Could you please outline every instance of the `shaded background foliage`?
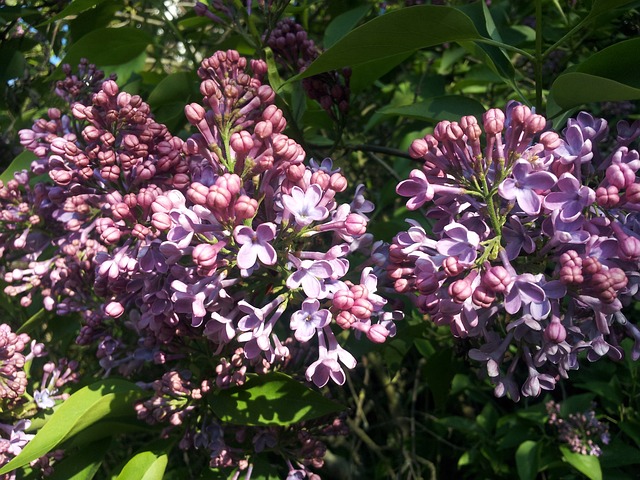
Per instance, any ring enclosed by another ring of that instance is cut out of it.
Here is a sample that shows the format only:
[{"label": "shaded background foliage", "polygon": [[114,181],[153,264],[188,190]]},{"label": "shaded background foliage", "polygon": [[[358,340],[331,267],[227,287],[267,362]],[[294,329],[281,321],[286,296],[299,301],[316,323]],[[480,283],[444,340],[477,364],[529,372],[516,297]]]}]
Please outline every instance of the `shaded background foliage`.
[{"label": "shaded background foliage", "polygon": [[[184,115],[184,105],[199,99],[196,73],[199,62],[217,50],[237,49],[242,55],[268,60],[268,79],[289,122],[288,133],[314,158],[332,157],[351,180],[364,183],[376,207],[370,227],[377,238],[389,241],[415,213],[408,212],[395,195],[396,182],[406,177],[414,164],[406,153],[411,140],[431,130],[437,121],[481,112],[515,99],[535,107],[559,128],[580,108],[615,123],[618,119],[638,119],[637,101],[640,97],[640,23],[639,2],[621,0],[452,2],[431,9],[430,2],[318,1],[274,2],[268,15],[255,1],[250,15],[245,2],[222,2],[227,11],[212,9],[219,21],[196,14],[192,2],[162,1],[4,1],[0,7],[0,167],[3,179],[33,159],[22,151],[16,134],[61,101],[51,92],[54,82],[63,78],[61,63],[76,65],[85,57],[108,74],[116,73],[119,87],[148,101],[157,120],[166,124],[173,133],[185,139],[192,131]],[[329,439],[324,473],[339,478],[588,478],[632,478],[640,460],[640,406],[638,402],[638,365],[629,360],[584,365],[571,380],[546,397],[517,403],[494,397],[478,366],[466,359],[464,340],[454,340],[448,330],[437,329],[405,303],[407,316],[394,339],[382,346],[351,345],[364,359],[342,388],[331,388],[330,396],[348,407],[344,413],[351,435]],[[143,478],[119,469],[146,441],[148,428],[119,424],[117,415],[94,432],[95,447],[83,460],[101,477]],[[560,404],[563,417],[591,410],[609,426],[610,441],[600,457],[573,453],[550,422],[545,403],[552,399]],[[321,52],[302,74],[278,64],[264,40],[283,16],[296,19]],[[3,295],[0,306],[4,322],[44,334],[58,351],[73,349],[75,321],[55,322]],[[319,102],[306,97],[302,78],[349,68],[350,105],[347,112],[327,112]],[[183,478],[187,469],[172,446],[159,443],[138,458],[140,472],[150,472],[151,478]],[[279,478],[267,453],[254,473],[254,478]],[[107,447],[113,429],[123,430],[125,448]],[[219,478],[220,473],[204,469],[187,475]],[[219,415],[241,415],[231,409]],[[108,450],[106,457],[87,458]],[[409,9],[408,3],[426,4]]]}]

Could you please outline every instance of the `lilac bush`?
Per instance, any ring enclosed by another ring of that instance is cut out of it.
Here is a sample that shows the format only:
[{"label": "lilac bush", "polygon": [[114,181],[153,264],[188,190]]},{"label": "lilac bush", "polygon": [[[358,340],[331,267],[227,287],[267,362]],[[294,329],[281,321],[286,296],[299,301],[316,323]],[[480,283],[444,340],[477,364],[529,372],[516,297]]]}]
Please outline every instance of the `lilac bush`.
[{"label": "lilac bush", "polygon": [[[640,167],[639,153],[628,146],[640,136],[640,123],[619,122],[617,136],[611,143],[607,122],[582,111],[560,134],[549,128],[546,119],[517,102],[510,102],[505,110],[489,109],[480,122],[470,115],[457,122],[442,121],[425,137],[412,141],[410,157],[425,163],[397,186],[397,194],[410,198],[406,203],[408,210],[424,209],[427,227],[412,220],[410,229],[395,236],[389,252],[388,274],[395,279],[396,291],[409,294],[436,325],[448,326],[454,336],[470,340],[469,358],[484,364],[497,396],[509,395],[513,400],[554,389],[557,382],[578,366],[578,355],[583,351],[591,362],[605,356],[618,360],[622,357],[621,338],[630,336],[634,341],[633,360],[640,358],[640,332],[622,310],[637,298],[640,262],[640,231],[638,225],[640,183],[635,175]],[[481,124],[484,128],[485,142],[481,144]]]},{"label": "lilac bush", "polygon": [[[403,314],[384,310],[387,302],[379,293],[377,274],[385,271],[371,262],[354,269],[349,260],[356,255],[366,259],[374,247],[372,236],[366,232],[371,203],[363,199],[361,185],[352,201],[340,199],[348,187],[347,180],[329,159],[306,164],[304,148],[283,133],[287,123],[281,110],[274,105],[275,92],[262,81],[268,66],[261,60],[248,61],[231,49],[205,59],[198,70],[202,102],[185,105],[185,115],[195,132],[185,141],[170,134],[165,126],[154,121],[148,105],[138,96],[122,92],[114,81],[93,73],[94,82],[81,82],[66,68],[67,80],[58,83],[58,93],[70,102],[70,114],[50,108],[49,117],[20,132],[21,144],[37,156],[30,172],[20,172],[1,190],[3,259],[7,294],[20,296],[24,306],[32,303],[36,292],[42,295],[44,307],[61,315],[75,312],[83,317],[77,344],[94,346],[103,374],[118,374],[136,381],[153,395],[137,404],[138,417],[150,423],[166,423],[165,434],[181,435],[180,448],[205,450],[212,467],[252,468],[244,449],[233,445],[241,435],[232,428],[227,436],[207,404],[214,390],[243,385],[249,374],[283,370],[294,375],[302,369],[306,380],[322,388],[330,380],[341,386],[357,360],[337,340],[338,331],[351,330],[377,344],[396,334],[394,324]],[[304,446],[318,442],[301,426],[292,435],[299,469],[321,465],[324,448]],[[48,366],[35,400],[42,407],[54,405],[54,383],[66,381],[71,373]],[[264,448],[264,438],[280,434],[257,428],[252,434],[256,452]],[[32,185],[34,175],[47,174],[51,181]]]}]

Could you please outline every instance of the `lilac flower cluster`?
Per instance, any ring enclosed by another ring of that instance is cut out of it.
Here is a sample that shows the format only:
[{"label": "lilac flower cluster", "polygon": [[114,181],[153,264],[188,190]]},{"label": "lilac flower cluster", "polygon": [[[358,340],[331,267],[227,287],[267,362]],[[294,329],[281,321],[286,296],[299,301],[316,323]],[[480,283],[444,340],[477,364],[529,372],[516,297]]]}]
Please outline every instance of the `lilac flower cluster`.
[{"label": "lilac flower cluster", "polygon": [[[27,443],[33,438],[34,434],[26,433],[31,424],[31,418],[40,410],[50,409],[60,400],[66,399],[68,394],[58,392],[66,383],[78,381],[75,362],[67,362],[64,358],[57,363],[49,362],[43,366],[44,376],[37,389],[38,382],[33,382],[29,376],[29,367],[35,358],[45,356],[44,345],[31,340],[26,333],[14,333],[8,324],[0,324],[0,466],[4,465],[20,453]],[[50,461],[61,458],[63,451],[58,451],[50,456],[45,456],[34,462],[32,466],[40,470],[46,475],[54,472]],[[12,473],[5,478],[16,478]]]},{"label": "lilac flower cluster", "polygon": [[[374,247],[371,235],[365,232],[373,205],[364,199],[360,185],[352,199],[338,200],[348,187],[346,179],[329,159],[305,165],[304,149],[284,133],[287,121],[274,103],[275,93],[264,81],[266,62],[246,59],[231,49],[205,59],[198,70],[202,102],[186,105],[184,114],[195,132],[185,141],[171,135],[164,125],[155,122],[148,106],[140,97],[120,91],[115,81],[92,72],[91,96],[76,88],[76,77],[67,69],[68,78],[57,88],[70,103],[70,114],[50,108],[49,117],[20,132],[21,143],[38,156],[32,165],[32,175],[47,174],[53,183],[30,186],[29,174],[22,172],[1,191],[0,242],[11,247],[1,258],[8,293],[33,302],[32,290],[41,291],[46,309],[61,314],[76,312],[84,319],[77,343],[96,346],[99,365],[105,373],[117,372],[147,385],[153,396],[137,405],[139,417],[151,423],[168,422],[167,432],[183,432],[183,448],[206,448],[213,466],[246,466],[246,450],[223,446],[232,441],[209,410],[206,392],[245,383],[248,372],[263,373],[277,368],[295,373],[303,366],[306,379],[321,388],[331,380],[341,386],[357,360],[337,341],[337,331],[350,330],[379,344],[395,334],[395,321],[403,317],[400,312],[385,311],[386,301],[378,292],[377,267],[370,266],[352,274],[349,259],[356,252],[368,254]],[[37,395],[42,407],[57,399],[54,382],[70,376],[61,368],[49,371]],[[304,468],[322,461],[319,453],[301,460]],[[155,364],[166,373],[149,378]],[[220,442],[209,430],[226,434]]]},{"label": "lilac flower cluster", "polygon": [[[272,50],[277,61],[295,73],[302,72],[320,55],[321,51],[309,37],[303,27],[290,18],[280,20],[265,42]],[[350,85],[351,69],[345,68],[340,71],[333,71],[327,72],[303,79],[302,84],[305,91],[310,98],[317,101],[326,112],[335,120],[342,118],[349,110]]]},{"label": "lilac flower cluster", "polygon": [[568,444],[572,451],[584,455],[600,456],[602,452],[601,444],[608,445],[610,438],[608,424],[597,419],[594,411],[595,405],[590,410],[580,413],[570,413],[564,419],[561,415],[560,404],[551,401],[546,404],[547,412],[549,416],[547,423],[557,429],[558,439],[562,442]]},{"label": "lilac flower cluster", "polygon": [[[562,135],[548,129],[546,120],[525,106],[510,101],[505,110],[489,109],[481,119],[487,141],[481,146],[481,125],[474,116],[463,117],[459,122],[440,121],[432,133],[412,143],[409,154],[424,162],[423,168],[415,170],[397,186],[397,193],[408,198],[407,206],[411,211],[426,205],[427,229],[412,220],[410,229],[397,235],[390,247],[388,270],[398,292],[412,293],[420,309],[437,325],[448,325],[455,336],[472,341],[469,357],[484,364],[498,396],[538,396],[542,390],[552,390],[559,378],[567,378],[569,370],[578,368],[578,354],[583,351],[591,362],[605,355],[616,360],[622,358],[621,337],[634,338],[633,359],[640,357],[640,331],[622,312],[637,294],[639,281],[640,235],[637,213],[640,209],[639,154],[628,147],[640,134],[640,123],[619,123],[614,147],[606,145],[608,127],[605,121],[584,113],[569,121]],[[608,150],[599,149],[602,142]]]}]

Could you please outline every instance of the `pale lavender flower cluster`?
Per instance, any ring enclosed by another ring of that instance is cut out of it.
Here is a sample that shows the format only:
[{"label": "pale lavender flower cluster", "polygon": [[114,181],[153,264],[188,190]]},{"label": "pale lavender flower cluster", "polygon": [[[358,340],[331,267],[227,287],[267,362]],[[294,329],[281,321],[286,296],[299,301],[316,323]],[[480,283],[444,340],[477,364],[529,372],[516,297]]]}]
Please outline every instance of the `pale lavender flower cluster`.
[{"label": "pale lavender flower cluster", "polygon": [[[7,219],[0,233],[0,242],[18,248],[2,258],[8,293],[29,299],[31,290],[42,291],[45,308],[60,314],[79,312],[84,320],[77,343],[96,346],[99,367],[108,374],[116,371],[154,389],[153,397],[138,404],[139,417],[151,422],[169,422],[169,430],[183,432],[185,449],[196,445],[207,427],[198,420],[205,414],[219,428],[201,392],[243,384],[249,372],[264,373],[276,367],[296,374],[302,366],[306,380],[322,387],[330,381],[342,385],[357,359],[338,343],[337,332],[348,329],[378,344],[395,334],[394,321],[403,318],[400,312],[386,311],[374,267],[352,269],[349,260],[356,252],[368,254],[375,245],[366,230],[372,204],[364,199],[360,185],[351,199],[340,200],[348,185],[345,176],[327,159],[306,165],[303,147],[284,133],[287,121],[274,103],[275,93],[263,80],[267,70],[266,62],[246,59],[231,49],[205,59],[198,70],[203,101],[185,106],[185,116],[195,132],[185,141],[171,135],[164,125],[155,122],[148,106],[140,97],[120,91],[114,80],[101,81],[89,100],[67,94],[75,84],[72,76],[65,94],[71,100],[69,116],[56,108],[49,111],[49,120],[38,120],[31,129],[20,131],[22,145],[37,154],[31,172],[48,175],[54,185],[29,187],[29,176],[22,172],[5,190],[3,208]],[[51,370],[37,393],[40,408],[48,408],[56,398],[55,380],[66,379],[69,373]],[[209,452],[213,466],[243,465],[245,450],[229,447],[234,454],[220,459],[219,442],[211,440]],[[154,364],[163,366],[165,373],[160,380],[144,376]],[[34,194],[41,197],[39,216],[33,213]],[[301,465],[313,465],[321,455],[312,455]],[[199,366],[197,376],[191,369],[196,362]]]},{"label": "pale lavender flower cluster", "polygon": [[[68,382],[78,380],[78,375],[74,371],[76,364],[61,360],[57,365],[53,362],[48,362],[43,368],[45,373],[38,390],[29,376],[29,367],[34,358],[45,356],[44,345],[33,340],[25,333],[15,333],[8,324],[0,324],[0,466],[4,465],[20,453],[35,434],[26,433],[31,424],[31,418],[41,409],[52,408],[58,400],[62,400],[68,396],[66,393],[59,393],[58,389],[62,387]],[[51,463],[44,457],[34,467],[41,469],[45,474],[54,472]],[[16,478],[12,473],[5,478]]]},{"label": "pale lavender flower cluster", "polygon": [[564,417],[561,414],[560,404],[551,401],[546,404],[546,409],[549,416],[547,423],[557,429],[558,440],[569,445],[571,451],[584,455],[600,456],[602,453],[602,448],[601,444],[608,445],[610,438],[608,424],[597,419],[594,409],[594,404],[590,410],[580,413],[571,413]]},{"label": "pale lavender flower cluster", "polygon": [[427,227],[412,220],[410,229],[397,235],[390,247],[388,270],[398,292],[414,293],[418,306],[435,324],[449,326],[454,336],[471,340],[470,358],[483,363],[498,396],[536,396],[555,387],[556,382],[578,367],[578,354],[583,351],[591,362],[605,355],[618,360],[624,355],[619,341],[626,336],[634,339],[633,358],[640,357],[640,331],[622,312],[637,294],[639,281],[640,235],[637,213],[640,209],[639,154],[628,147],[640,134],[640,123],[620,123],[614,147],[607,145],[608,124],[584,112],[569,121],[562,135],[547,129],[547,121],[524,106],[512,101],[505,110],[491,109],[482,116],[486,145],[481,144],[481,125],[474,116],[463,117],[459,122],[440,122],[432,133],[412,143],[409,154],[425,163],[397,186],[397,193],[408,198],[407,209],[426,208]]}]

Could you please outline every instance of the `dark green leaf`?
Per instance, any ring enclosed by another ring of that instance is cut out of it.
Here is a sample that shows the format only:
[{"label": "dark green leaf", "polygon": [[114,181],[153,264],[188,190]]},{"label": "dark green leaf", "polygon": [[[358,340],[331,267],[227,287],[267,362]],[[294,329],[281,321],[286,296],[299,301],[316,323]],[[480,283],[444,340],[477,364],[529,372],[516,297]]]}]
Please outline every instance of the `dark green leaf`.
[{"label": "dark green leaf", "polygon": [[414,52],[405,52],[398,55],[365,63],[353,67],[349,85],[352,93],[357,93],[372,85],[375,81],[411,56]]},{"label": "dark green leaf", "polygon": [[549,92],[554,101],[561,109],[567,109],[587,103],[594,102],[632,100],[640,99],[640,37],[615,44],[593,55],[587,60],[577,66],[574,71],[559,76],[553,84]]},{"label": "dark green leaf", "polygon": [[57,14],[43,23],[45,25],[67,17],[77,15],[83,12],[92,8],[106,0],[73,0],[70,4]]},{"label": "dark green leaf", "polygon": [[602,480],[602,471],[598,457],[591,455],[583,455],[572,452],[567,446],[561,446],[560,449],[564,460],[577,470],[586,476],[591,480]]},{"label": "dark green leaf", "polygon": [[613,9],[621,7],[634,2],[636,0],[594,0],[592,6],[591,10],[586,18],[592,18],[604,13],[608,13]]},{"label": "dark green leaf", "polygon": [[619,440],[615,440],[604,448],[600,459],[601,465],[603,469],[612,468],[629,465],[635,465],[640,464],[640,450],[625,443]]},{"label": "dark green leaf", "polygon": [[[496,46],[479,43],[467,42],[460,42],[464,47],[473,54],[483,60],[494,72],[507,81],[513,80],[515,76],[515,70],[508,56]],[[469,16],[481,36],[489,38],[498,42],[503,42],[489,10],[486,6],[485,2],[476,2],[459,8],[459,9]]]},{"label": "dark green leaf", "polygon": [[101,66],[115,66],[125,64],[135,59],[144,52],[147,46],[152,43],[153,39],[149,34],[139,29],[125,27],[121,28],[103,28],[92,31],[81,38],[75,43],[71,45],[67,54],[60,64],[68,63],[72,66],[77,65],[81,58],[87,58],[89,62]]},{"label": "dark green leaf", "polygon": [[38,431],[36,435],[25,447],[21,453],[0,469],[0,474],[6,473],[23,466],[52,450],[69,438],[82,431],[103,418],[121,416],[133,412],[133,403],[144,392],[134,384],[123,380],[115,379],[106,379],[83,388],[71,395],[54,413],[46,424]]},{"label": "dark green leaf", "polygon": [[436,408],[438,409],[446,407],[446,402],[449,396],[451,388],[451,383],[455,373],[453,366],[453,352],[451,348],[440,348],[432,355],[428,357],[427,362],[424,368],[424,379],[427,383],[433,396]]},{"label": "dark green leaf", "polygon": [[184,114],[184,106],[197,99],[198,93],[198,87],[197,76],[190,72],[178,72],[167,76],[160,81],[151,93],[148,99],[148,102],[157,121],[166,125],[170,129],[175,129],[186,122],[186,118]]},{"label": "dark green leaf", "polygon": [[93,478],[99,469],[111,443],[111,438],[107,438],[97,442],[89,444],[85,443],[82,449],[73,452],[71,456],[67,456],[61,462],[56,462],[54,473],[46,478],[49,480],[89,480]]},{"label": "dark green leaf", "polygon": [[183,106],[193,99],[197,93],[197,76],[190,72],[179,72],[168,75],[160,81],[150,94],[148,98],[148,103],[152,110],[164,105],[171,104],[178,101],[182,101]]},{"label": "dark green leaf", "polygon": [[434,97],[422,102],[399,107],[391,106],[381,108],[378,112],[386,115],[390,115],[413,118],[431,122],[437,122],[443,120],[458,121],[462,116],[469,115],[473,115],[480,118],[486,109],[477,101],[473,99],[458,95],[444,95],[446,96]]},{"label": "dark green leaf", "polygon": [[343,406],[332,401],[288,376],[278,372],[272,372],[264,375],[250,376],[246,384],[217,392],[211,396],[211,408],[222,421],[242,425],[288,425],[302,421],[312,419],[343,410]]},{"label": "dark green leaf", "polygon": [[326,50],[331,47],[358,24],[367,14],[371,10],[371,5],[361,5],[336,17],[330,22],[325,31],[323,45]]},{"label": "dark green leaf", "polygon": [[539,443],[529,440],[528,440],[520,444],[515,454],[516,466],[520,480],[535,480],[538,470],[538,453]]},{"label": "dark green leaf", "polygon": [[394,56],[450,41],[472,40],[481,38],[470,18],[455,8],[440,6],[415,6],[394,11],[376,18],[357,28],[349,33],[316,59],[304,72],[293,78],[297,79],[348,66],[354,67],[361,64]]},{"label": "dark green leaf", "polygon": [[23,170],[30,170],[30,166],[33,161],[37,159],[36,155],[33,152],[25,150],[16,157],[12,162],[0,176],[0,180],[6,183],[8,181],[14,178],[14,173]]}]

